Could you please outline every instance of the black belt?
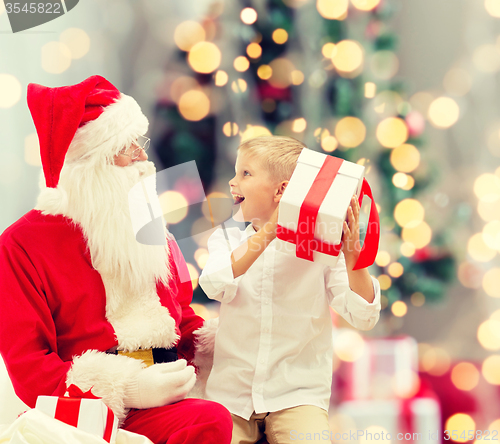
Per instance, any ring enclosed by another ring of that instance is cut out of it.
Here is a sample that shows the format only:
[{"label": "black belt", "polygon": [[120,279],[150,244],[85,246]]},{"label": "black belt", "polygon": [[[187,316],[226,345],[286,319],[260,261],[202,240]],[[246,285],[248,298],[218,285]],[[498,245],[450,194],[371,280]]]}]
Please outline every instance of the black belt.
[{"label": "black belt", "polygon": [[173,362],[178,360],[177,347],[173,347],[169,349],[162,348],[140,349],[136,351],[132,352],[125,352],[117,350],[109,350],[105,353],[114,354],[118,354],[141,360],[142,360],[148,365],[156,364],[160,363]]}]

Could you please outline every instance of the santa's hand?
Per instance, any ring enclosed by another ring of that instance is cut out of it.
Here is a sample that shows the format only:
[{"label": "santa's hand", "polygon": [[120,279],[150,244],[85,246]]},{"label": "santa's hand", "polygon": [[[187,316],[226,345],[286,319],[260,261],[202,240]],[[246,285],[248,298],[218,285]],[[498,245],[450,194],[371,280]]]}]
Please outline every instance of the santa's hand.
[{"label": "santa's hand", "polygon": [[130,383],[125,391],[124,403],[126,408],[136,408],[141,409],[159,407],[183,400],[194,385],[196,381],[196,376],[194,366],[188,366],[185,360],[181,359],[174,362],[156,364],[142,370],[138,375],[135,380]]}]

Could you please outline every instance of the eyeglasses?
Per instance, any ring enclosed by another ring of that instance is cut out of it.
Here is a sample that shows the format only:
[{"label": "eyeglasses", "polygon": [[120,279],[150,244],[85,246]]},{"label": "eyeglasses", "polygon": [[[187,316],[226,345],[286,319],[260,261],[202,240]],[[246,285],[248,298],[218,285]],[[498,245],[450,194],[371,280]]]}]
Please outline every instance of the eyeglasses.
[{"label": "eyeglasses", "polygon": [[136,160],[140,157],[141,153],[142,150],[147,151],[150,145],[150,140],[148,137],[142,136],[138,136],[137,140],[132,143],[137,147],[132,150],[132,152],[128,153],[125,151],[130,151],[130,148],[126,150],[124,151],[126,152],[121,152],[118,154],[124,155],[131,158],[131,160]]}]

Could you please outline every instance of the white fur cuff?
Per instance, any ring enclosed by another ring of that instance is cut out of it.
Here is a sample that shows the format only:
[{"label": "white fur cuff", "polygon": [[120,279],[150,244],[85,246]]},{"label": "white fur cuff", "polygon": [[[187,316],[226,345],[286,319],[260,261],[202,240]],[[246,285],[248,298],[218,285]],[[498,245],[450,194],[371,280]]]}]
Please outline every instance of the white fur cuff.
[{"label": "white fur cuff", "polygon": [[213,357],[215,341],[215,338],[219,323],[219,318],[206,320],[201,328],[193,332],[196,338],[195,349],[195,354],[193,362],[198,369],[196,384],[190,392],[187,397],[194,398],[205,398],[205,387],[213,365]]},{"label": "white fur cuff", "polygon": [[124,420],[128,412],[124,405],[124,401],[125,391],[128,385],[132,383],[144,366],[143,362],[139,360],[125,356],[108,354],[94,350],[89,350],[80,356],[73,359],[73,363],[67,375],[66,384],[68,387],[72,384],[78,386],[81,390],[85,392],[91,389],[94,395],[100,397],[105,404],[112,409],[114,413],[120,421]]}]

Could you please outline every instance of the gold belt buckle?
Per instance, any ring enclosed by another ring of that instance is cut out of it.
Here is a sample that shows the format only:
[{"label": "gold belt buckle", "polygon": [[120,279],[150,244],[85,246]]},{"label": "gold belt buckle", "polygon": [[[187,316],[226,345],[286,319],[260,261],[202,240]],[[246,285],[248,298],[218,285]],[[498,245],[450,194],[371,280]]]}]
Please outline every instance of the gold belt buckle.
[{"label": "gold belt buckle", "polygon": [[152,348],[148,348],[150,349],[141,349],[131,352],[127,352],[118,350],[117,354],[140,360],[142,360],[146,365],[148,367],[154,364],[154,362]]}]

